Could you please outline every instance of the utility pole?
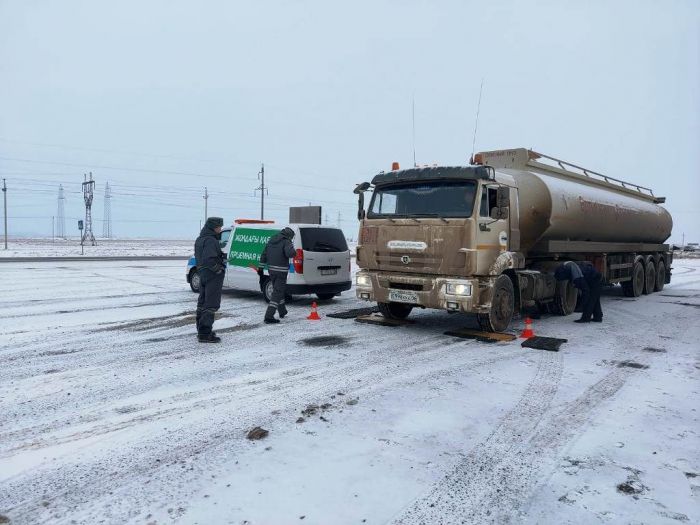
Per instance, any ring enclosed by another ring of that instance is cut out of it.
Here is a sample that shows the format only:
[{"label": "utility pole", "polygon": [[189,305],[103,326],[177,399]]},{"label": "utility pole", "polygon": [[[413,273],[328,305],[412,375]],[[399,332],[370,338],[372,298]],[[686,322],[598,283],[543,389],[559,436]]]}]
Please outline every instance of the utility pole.
[{"label": "utility pole", "polygon": [[52,216],[52,242],[55,243],[55,216]]},{"label": "utility pole", "polygon": [[111,201],[112,199],[111,190],[108,181],[105,186],[104,205],[103,235],[106,239],[112,239],[113,235],[112,230]]},{"label": "utility pole", "polygon": [[205,205],[204,210],[204,220],[206,223],[206,221],[208,217],[208,197],[209,199],[208,190],[206,186],[204,189],[204,195],[203,197]]},{"label": "utility pole", "polygon": [[255,191],[261,191],[261,205],[260,220],[264,220],[264,199],[267,192],[267,188],[265,185],[265,181],[264,164],[261,164],[261,169],[258,175],[258,179],[261,180],[261,184]]},{"label": "utility pole", "polygon": [[340,228],[341,228],[342,219],[342,215],[340,211],[338,211],[337,223],[337,227]]},{"label": "utility pole", "polygon": [[7,193],[6,180],[7,179],[3,178],[3,185],[2,192],[3,190],[4,212],[4,249],[6,250],[8,249],[7,234]]},{"label": "utility pole", "polygon": [[58,202],[56,232],[60,239],[66,239],[65,222],[65,216],[64,203],[65,199],[64,192],[62,185],[59,185]]},{"label": "utility pole", "polygon": [[325,213],[325,217],[324,222],[325,225],[328,225],[329,221],[328,213]]}]

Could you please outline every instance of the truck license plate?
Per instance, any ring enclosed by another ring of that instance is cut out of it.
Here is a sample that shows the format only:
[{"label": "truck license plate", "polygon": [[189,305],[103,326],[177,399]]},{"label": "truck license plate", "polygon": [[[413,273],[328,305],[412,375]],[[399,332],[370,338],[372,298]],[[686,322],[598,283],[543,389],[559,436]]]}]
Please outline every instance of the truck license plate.
[{"label": "truck license plate", "polygon": [[418,304],[418,297],[417,293],[408,291],[398,290],[389,290],[389,300],[392,302],[396,302],[414,304]]},{"label": "truck license plate", "polygon": [[323,269],[319,271],[321,275],[336,275],[337,273],[337,269]]}]

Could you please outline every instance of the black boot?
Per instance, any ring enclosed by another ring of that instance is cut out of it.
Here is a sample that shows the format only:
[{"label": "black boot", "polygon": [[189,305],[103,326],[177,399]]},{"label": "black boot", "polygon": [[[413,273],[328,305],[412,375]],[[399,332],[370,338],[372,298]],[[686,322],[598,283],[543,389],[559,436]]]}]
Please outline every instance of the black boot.
[{"label": "black boot", "polygon": [[588,319],[580,318],[580,319],[573,321],[576,323],[589,323],[591,322],[590,319]]},{"label": "black boot", "polygon": [[212,333],[204,334],[198,334],[198,341],[202,343],[219,343],[221,342],[221,338],[217,336],[216,336],[214,332],[210,332]]},{"label": "black boot", "polygon": [[279,323],[279,320],[274,318],[275,313],[277,309],[273,306],[268,306],[265,313],[264,322],[268,324]]}]

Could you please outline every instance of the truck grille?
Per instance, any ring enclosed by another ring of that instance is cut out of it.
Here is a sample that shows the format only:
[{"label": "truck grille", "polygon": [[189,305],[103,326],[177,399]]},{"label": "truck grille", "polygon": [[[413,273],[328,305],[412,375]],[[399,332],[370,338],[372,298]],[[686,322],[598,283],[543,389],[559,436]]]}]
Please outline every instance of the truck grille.
[{"label": "truck grille", "polygon": [[393,282],[389,282],[389,287],[393,289],[407,290],[414,291],[423,291],[424,287],[422,284],[404,283]]}]

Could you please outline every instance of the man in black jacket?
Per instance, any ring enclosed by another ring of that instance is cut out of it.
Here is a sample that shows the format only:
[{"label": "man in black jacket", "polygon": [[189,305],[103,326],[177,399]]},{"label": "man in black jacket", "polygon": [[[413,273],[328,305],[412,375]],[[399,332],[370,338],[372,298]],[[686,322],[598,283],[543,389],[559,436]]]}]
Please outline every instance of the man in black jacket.
[{"label": "man in black jacket", "polygon": [[212,329],[216,312],[220,307],[222,287],[225,275],[226,255],[221,251],[220,244],[221,233],[223,225],[223,219],[219,217],[209,217],[195,242],[195,256],[198,274],[200,278],[200,288],[197,306],[196,321],[199,341],[205,343],[217,343],[221,340]]},{"label": "man in black jacket", "polygon": [[274,317],[275,311],[279,311],[279,318],[285,318],[287,311],[285,304],[285,292],[287,279],[289,268],[289,259],[295,255],[295,250],[293,246],[292,240],[295,234],[292,229],[285,227],[281,232],[270,238],[261,255],[258,273],[262,275],[262,265],[267,264],[270,277],[273,287],[272,297],[265,314],[264,322],[269,324],[274,323],[279,323],[280,321]]},{"label": "man in black jacket", "polygon": [[559,281],[570,280],[581,292],[581,303],[583,307],[581,318],[575,321],[576,323],[602,322],[603,315],[600,303],[600,298],[603,282],[603,276],[588,262],[577,263],[568,261],[556,268],[555,273],[555,278]]}]

